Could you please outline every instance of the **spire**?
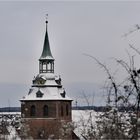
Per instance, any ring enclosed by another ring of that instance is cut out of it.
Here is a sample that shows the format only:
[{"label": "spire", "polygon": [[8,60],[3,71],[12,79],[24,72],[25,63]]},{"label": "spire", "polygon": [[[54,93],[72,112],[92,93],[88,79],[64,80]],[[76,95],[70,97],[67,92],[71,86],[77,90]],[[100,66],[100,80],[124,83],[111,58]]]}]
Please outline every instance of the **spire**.
[{"label": "spire", "polygon": [[44,43],[42,54],[40,58],[40,60],[44,60],[49,59],[50,60],[54,60],[54,59],[51,52],[49,43],[49,39],[47,29],[48,20],[46,18],[46,31]]}]

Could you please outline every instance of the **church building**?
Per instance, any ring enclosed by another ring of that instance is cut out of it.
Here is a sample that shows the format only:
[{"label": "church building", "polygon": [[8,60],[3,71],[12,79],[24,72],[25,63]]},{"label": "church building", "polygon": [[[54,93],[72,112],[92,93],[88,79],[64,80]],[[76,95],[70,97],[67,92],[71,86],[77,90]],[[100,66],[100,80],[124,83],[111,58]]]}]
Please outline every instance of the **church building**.
[{"label": "church building", "polygon": [[66,92],[61,83],[61,79],[60,76],[56,76],[54,72],[54,58],[51,52],[48,35],[48,31],[47,24],[48,26],[48,21],[46,21],[46,32],[44,42],[43,50],[40,58],[39,59],[39,73],[32,81],[32,85],[30,89],[28,94],[23,97],[20,101],[21,101],[21,115],[22,117],[28,125],[29,127],[27,132],[29,136],[30,136],[34,139],[72,139],[72,135],[73,133],[71,128],[72,116],[72,112],[71,107],[72,99],[67,96]]}]

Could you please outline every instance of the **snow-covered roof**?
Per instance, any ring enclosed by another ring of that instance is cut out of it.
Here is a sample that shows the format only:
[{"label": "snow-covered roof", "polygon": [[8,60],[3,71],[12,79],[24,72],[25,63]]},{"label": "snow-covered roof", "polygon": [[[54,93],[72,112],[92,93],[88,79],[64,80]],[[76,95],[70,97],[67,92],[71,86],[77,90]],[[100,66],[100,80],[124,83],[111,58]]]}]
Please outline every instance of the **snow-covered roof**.
[{"label": "snow-covered roof", "polygon": [[[62,88],[54,87],[32,87],[29,92],[28,95],[27,95],[21,99],[21,101],[34,100],[67,100],[71,101],[73,100],[66,95],[64,96],[61,95],[66,91]],[[38,91],[40,91],[42,94],[42,96],[40,97],[37,96]]]},{"label": "snow-covered roof", "polygon": [[50,80],[54,80],[56,76],[55,75],[54,73],[42,73],[38,74],[35,78],[40,78],[38,77],[43,78],[46,80],[46,79]]},{"label": "snow-covered roof", "polygon": [[45,57],[41,56],[39,60],[53,60],[55,59],[51,56],[43,56]]},{"label": "snow-covered roof", "polygon": [[[35,78],[34,76],[33,83],[33,85],[31,86],[36,87],[40,86],[45,87],[43,86],[47,87],[48,86],[59,87],[62,85],[60,84],[59,84],[55,81],[58,80],[57,76],[54,75],[54,73],[40,73],[42,74],[38,74]],[[40,82],[41,80],[41,84]]]}]

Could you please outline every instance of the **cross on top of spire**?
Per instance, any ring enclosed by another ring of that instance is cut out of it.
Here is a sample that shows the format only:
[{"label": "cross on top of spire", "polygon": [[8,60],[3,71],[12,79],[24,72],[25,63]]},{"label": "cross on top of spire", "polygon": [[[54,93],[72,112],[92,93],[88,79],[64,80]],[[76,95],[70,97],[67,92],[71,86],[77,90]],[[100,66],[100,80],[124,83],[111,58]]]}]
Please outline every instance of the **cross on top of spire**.
[{"label": "cross on top of spire", "polygon": [[48,23],[48,14],[46,14],[46,23]]}]

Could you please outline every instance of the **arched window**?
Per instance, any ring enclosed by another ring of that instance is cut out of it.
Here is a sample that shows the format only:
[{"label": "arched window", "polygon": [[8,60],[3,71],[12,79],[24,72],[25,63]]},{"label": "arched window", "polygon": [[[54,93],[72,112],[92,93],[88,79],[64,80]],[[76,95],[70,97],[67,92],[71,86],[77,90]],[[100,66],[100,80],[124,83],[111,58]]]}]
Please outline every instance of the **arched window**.
[{"label": "arched window", "polygon": [[69,113],[69,107],[67,103],[66,108],[66,114],[68,117]]},{"label": "arched window", "polygon": [[61,106],[61,116],[63,116],[64,115],[63,106]]},{"label": "arched window", "polygon": [[36,109],[34,105],[32,105],[30,110],[30,114],[31,116],[35,116],[36,114]]},{"label": "arched window", "polygon": [[43,110],[43,114],[44,116],[48,116],[48,106],[46,105],[44,105]]}]

